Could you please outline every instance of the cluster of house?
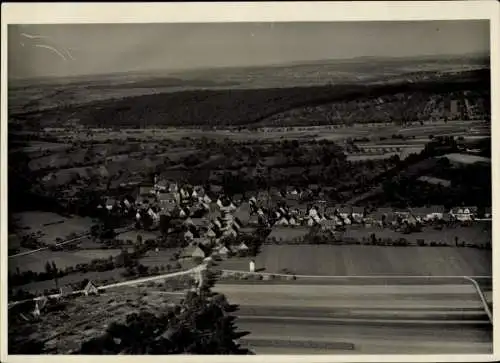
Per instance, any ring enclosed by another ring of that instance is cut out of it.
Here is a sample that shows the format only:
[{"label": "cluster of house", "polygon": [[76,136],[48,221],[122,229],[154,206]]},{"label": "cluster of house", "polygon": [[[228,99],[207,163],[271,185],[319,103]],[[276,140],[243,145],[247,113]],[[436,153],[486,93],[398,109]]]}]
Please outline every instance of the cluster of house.
[{"label": "cluster of house", "polygon": [[[212,185],[208,191],[202,186],[181,185],[163,180],[155,180],[154,186],[140,186],[135,198],[125,197],[120,200],[109,198],[100,208],[134,214],[138,222],[149,220],[149,228],[153,229],[159,226],[162,216],[168,216],[170,220],[177,220],[186,227],[185,238],[195,245],[206,244],[230,236],[235,237],[247,228],[262,225],[269,227],[280,226],[312,226],[319,224],[333,228],[340,225],[361,224],[391,224],[399,222],[413,223],[434,220],[445,220],[470,221],[478,219],[491,219],[491,208],[487,208],[480,216],[477,207],[458,207],[447,210],[442,206],[434,206],[399,210],[391,208],[381,208],[368,212],[365,207],[337,205],[329,205],[319,194],[320,186],[312,185],[302,190],[292,187],[281,190],[274,188],[244,195],[238,194],[228,197],[221,186]],[[313,205],[302,202],[312,193],[316,193],[317,202]]]},{"label": "cluster of house", "polygon": [[284,204],[274,209],[273,211],[266,215],[263,209],[258,207],[258,203],[255,198],[250,198],[250,204],[257,217],[260,217],[259,223],[266,223],[269,227],[278,226],[306,226],[311,227],[318,224],[327,229],[334,229],[338,226],[355,224],[376,225],[388,225],[400,223],[416,224],[417,222],[422,223],[438,220],[447,221],[457,221],[464,222],[476,220],[491,220],[491,208],[486,208],[480,217],[477,207],[459,207],[453,208],[447,211],[443,206],[434,206],[418,208],[409,208],[401,210],[390,208],[379,208],[373,211],[367,211],[365,207],[339,205],[329,206],[324,203],[318,203],[317,205],[299,208],[293,208]]},{"label": "cluster of house", "polygon": [[159,228],[163,216],[168,217],[170,228],[183,227],[184,239],[190,244],[181,257],[205,257],[209,254],[208,245],[212,249],[214,245],[217,252],[221,255],[227,255],[231,253],[237,253],[248,250],[247,246],[240,244],[236,246],[227,246],[220,243],[227,237],[237,237],[249,223],[251,211],[247,203],[242,203],[243,196],[234,195],[230,198],[224,195],[222,188],[218,186],[212,186],[208,191],[202,186],[180,185],[175,182],[168,182],[164,180],[155,180],[154,186],[140,186],[135,197],[126,196],[120,199],[110,198],[98,208],[118,213],[135,216],[137,222],[142,223],[148,219],[147,228],[153,230]]}]

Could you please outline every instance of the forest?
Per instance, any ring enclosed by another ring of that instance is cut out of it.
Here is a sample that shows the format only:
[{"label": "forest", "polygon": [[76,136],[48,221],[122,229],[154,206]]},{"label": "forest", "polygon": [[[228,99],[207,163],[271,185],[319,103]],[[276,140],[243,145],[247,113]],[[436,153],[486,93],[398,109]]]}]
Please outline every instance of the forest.
[{"label": "forest", "polygon": [[[304,87],[249,89],[200,90],[127,97],[120,99],[97,101],[78,106],[69,106],[43,112],[32,117],[45,119],[55,124],[60,124],[61,120],[69,120],[71,115],[77,114],[81,124],[97,127],[120,127],[141,128],[151,126],[242,126],[256,124],[274,115],[299,107],[316,106],[333,102],[349,102],[353,100],[372,103],[371,107],[366,108],[365,117],[359,118],[373,122],[371,115],[376,108],[376,99],[385,95],[404,94],[404,98],[410,99],[413,94],[426,95],[446,94],[463,91],[476,91],[486,89],[489,81],[489,70],[483,70],[446,75],[430,80],[423,80],[416,82],[409,80],[393,84],[377,85],[345,84]],[[403,110],[401,115],[392,115],[393,119],[404,118],[413,118],[418,119],[420,110],[416,108]],[[324,122],[331,123],[330,119]],[[23,115],[11,115],[17,117]]]}]

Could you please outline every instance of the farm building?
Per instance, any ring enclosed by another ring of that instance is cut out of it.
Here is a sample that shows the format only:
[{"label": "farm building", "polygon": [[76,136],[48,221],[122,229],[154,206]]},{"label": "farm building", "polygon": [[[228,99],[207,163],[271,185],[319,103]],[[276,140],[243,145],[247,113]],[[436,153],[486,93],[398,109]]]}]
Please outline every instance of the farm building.
[{"label": "farm building", "polygon": [[203,249],[198,246],[187,246],[181,253],[181,258],[205,258],[206,254]]}]

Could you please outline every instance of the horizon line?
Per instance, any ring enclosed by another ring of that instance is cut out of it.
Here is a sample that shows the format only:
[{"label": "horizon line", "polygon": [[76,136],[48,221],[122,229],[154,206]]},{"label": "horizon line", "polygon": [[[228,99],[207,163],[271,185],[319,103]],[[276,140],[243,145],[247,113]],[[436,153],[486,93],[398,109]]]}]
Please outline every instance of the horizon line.
[{"label": "horizon line", "polygon": [[88,73],[84,73],[69,75],[45,75],[30,77],[16,76],[8,75],[8,81],[24,81],[47,80],[59,80],[75,78],[80,78],[96,76],[112,75],[143,74],[163,72],[174,74],[184,72],[202,71],[228,69],[270,67],[290,67],[325,62],[332,62],[353,61],[367,59],[394,60],[428,58],[446,58],[451,57],[455,58],[466,57],[491,58],[491,51],[478,51],[476,52],[442,54],[425,54],[409,56],[383,56],[371,55],[340,58],[326,58],[280,62],[264,63],[250,65],[237,65],[215,66],[184,68],[162,69],[155,68],[153,69],[132,69],[127,71]]}]

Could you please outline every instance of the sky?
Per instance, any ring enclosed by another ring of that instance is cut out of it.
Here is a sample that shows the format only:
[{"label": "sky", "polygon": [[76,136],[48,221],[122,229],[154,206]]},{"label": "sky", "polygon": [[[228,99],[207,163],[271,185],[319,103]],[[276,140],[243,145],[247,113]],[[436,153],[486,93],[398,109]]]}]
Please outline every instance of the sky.
[{"label": "sky", "polygon": [[353,58],[363,56],[408,57],[423,55],[458,54],[489,52],[489,26],[487,21],[467,21],[375,22],[293,23],[211,23],[189,24],[68,24],[46,25],[10,25],[8,32],[8,77],[27,78],[43,76],[70,76],[132,71],[162,70],[169,71],[217,67],[263,65],[318,60]]}]

